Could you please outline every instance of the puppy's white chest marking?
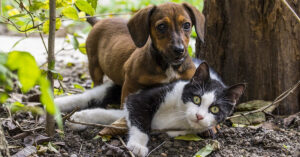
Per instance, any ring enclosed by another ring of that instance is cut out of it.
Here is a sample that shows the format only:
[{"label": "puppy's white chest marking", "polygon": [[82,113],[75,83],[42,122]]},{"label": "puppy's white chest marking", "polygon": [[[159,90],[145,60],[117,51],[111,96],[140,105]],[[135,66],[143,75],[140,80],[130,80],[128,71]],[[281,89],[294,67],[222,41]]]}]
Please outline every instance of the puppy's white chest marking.
[{"label": "puppy's white chest marking", "polygon": [[162,80],[161,83],[168,83],[174,80],[178,80],[180,78],[180,74],[179,76],[178,72],[175,71],[173,67],[170,66],[170,68],[169,66],[165,73],[167,77],[165,78],[167,79]]}]

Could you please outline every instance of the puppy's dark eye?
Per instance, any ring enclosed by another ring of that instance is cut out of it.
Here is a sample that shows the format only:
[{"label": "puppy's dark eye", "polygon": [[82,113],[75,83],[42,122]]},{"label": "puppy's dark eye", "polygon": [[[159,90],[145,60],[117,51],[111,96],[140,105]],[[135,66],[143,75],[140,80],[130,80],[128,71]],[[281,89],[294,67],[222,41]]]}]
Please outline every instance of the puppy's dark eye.
[{"label": "puppy's dark eye", "polygon": [[160,32],[164,32],[167,28],[167,25],[164,24],[160,24],[156,27],[158,31],[159,30]]},{"label": "puppy's dark eye", "polygon": [[189,22],[187,22],[183,24],[183,28],[185,31],[189,31],[191,26]]}]

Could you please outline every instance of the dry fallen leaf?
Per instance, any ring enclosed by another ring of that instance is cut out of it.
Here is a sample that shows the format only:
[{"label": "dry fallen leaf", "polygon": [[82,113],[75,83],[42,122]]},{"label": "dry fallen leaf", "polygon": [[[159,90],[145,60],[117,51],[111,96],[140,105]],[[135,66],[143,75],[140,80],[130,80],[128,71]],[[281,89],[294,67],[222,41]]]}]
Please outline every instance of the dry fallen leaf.
[{"label": "dry fallen leaf", "polygon": [[[128,129],[125,130],[125,129],[108,128],[107,128],[105,128],[99,132],[100,137],[101,136],[106,135],[122,135],[126,133],[127,133]],[[123,119],[120,119],[111,124],[113,126],[127,128],[127,126],[125,118],[121,118]]]}]

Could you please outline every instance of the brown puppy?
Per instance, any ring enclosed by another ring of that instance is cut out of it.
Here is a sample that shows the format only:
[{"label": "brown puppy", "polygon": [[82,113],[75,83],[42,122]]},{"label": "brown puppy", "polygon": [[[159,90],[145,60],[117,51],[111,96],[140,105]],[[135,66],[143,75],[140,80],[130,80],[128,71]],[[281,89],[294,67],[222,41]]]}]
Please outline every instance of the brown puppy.
[{"label": "brown puppy", "polygon": [[187,51],[192,25],[194,25],[199,38],[203,41],[204,33],[204,16],[193,6],[187,3],[180,4],[172,3],[167,3],[157,6],[149,6],[137,12],[129,21],[118,18],[113,18],[101,20],[96,22],[92,19],[87,20],[95,24],[86,41],[86,46],[89,63],[89,69],[92,79],[96,85],[102,84],[104,75],[106,75],[115,83],[122,86],[121,105],[129,94],[135,92],[140,89],[158,84],[167,83],[180,79],[186,80],[191,78],[195,71],[195,67]]}]

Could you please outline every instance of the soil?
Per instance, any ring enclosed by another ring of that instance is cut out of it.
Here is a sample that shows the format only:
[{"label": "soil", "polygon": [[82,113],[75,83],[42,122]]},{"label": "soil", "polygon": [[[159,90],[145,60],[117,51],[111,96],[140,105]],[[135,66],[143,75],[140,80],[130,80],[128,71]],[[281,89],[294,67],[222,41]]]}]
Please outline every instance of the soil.
[{"label": "soil", "polygon": [[[210,136],[206,137],[199,141],[191,141],[175,140],[169,137],[165,134],[153,134],[148,144],[149,151],[153,150],[149,156],[158,157],[163,157],[167,156],[172,157],[178,156],[185,157],[194,156],[196,152],[205,146],[210,143],[218,143],[218,149],[214,150],[209,156],[224,157],[247,156],[272,156],[276,157],[287,156],[291,156],[296,157],[300,156],[300,114],[288,118],[276,116],[268,116],[268,120],[263,125],[248,127],[232,127],[231,122],[224,122],[215,137]],[[11,115],[6,108],[0,108],[0,117],[3,121],[2,123],[9,146],[11,155],[18,153],[20,154],[14,156],[25,156],[24,152],[19,152],[25,148],[33,148],[35,150],[30,156],[69,156],[73,157],[80,156],[84,157],[95,156],[130,156],[126,149],[117,137],[113,137],[108,141],[104,142],[97,135],[101,128],[89,127],[85,130],[81,132],[75,132],[65,127],[63,136],[58,129],[54,137],[48,138],[45,132],[44,126],[45,120],[45,116],[36,116],[28,112],[19,112]],[[83,92],[78,89],[73,88],[74,83],[80,84],[85,88],[91,88],[92,82],[89,77],[86,63],[78,63],[68,66],[61,62],[57,63],[56,71],[63,75],[62,85],[68,93],[74,93]],[[13,96],[18,98],[24,102],[29,101],[39,101],[36,95],[40,94],[37,87],[24,96],[16,91]],[[55,87],[60,87],[59,81],[55,81]],[[127,135],[120,137],[126,142]],[[34,105],[34,103],[28,102],[29,105]]]}]

